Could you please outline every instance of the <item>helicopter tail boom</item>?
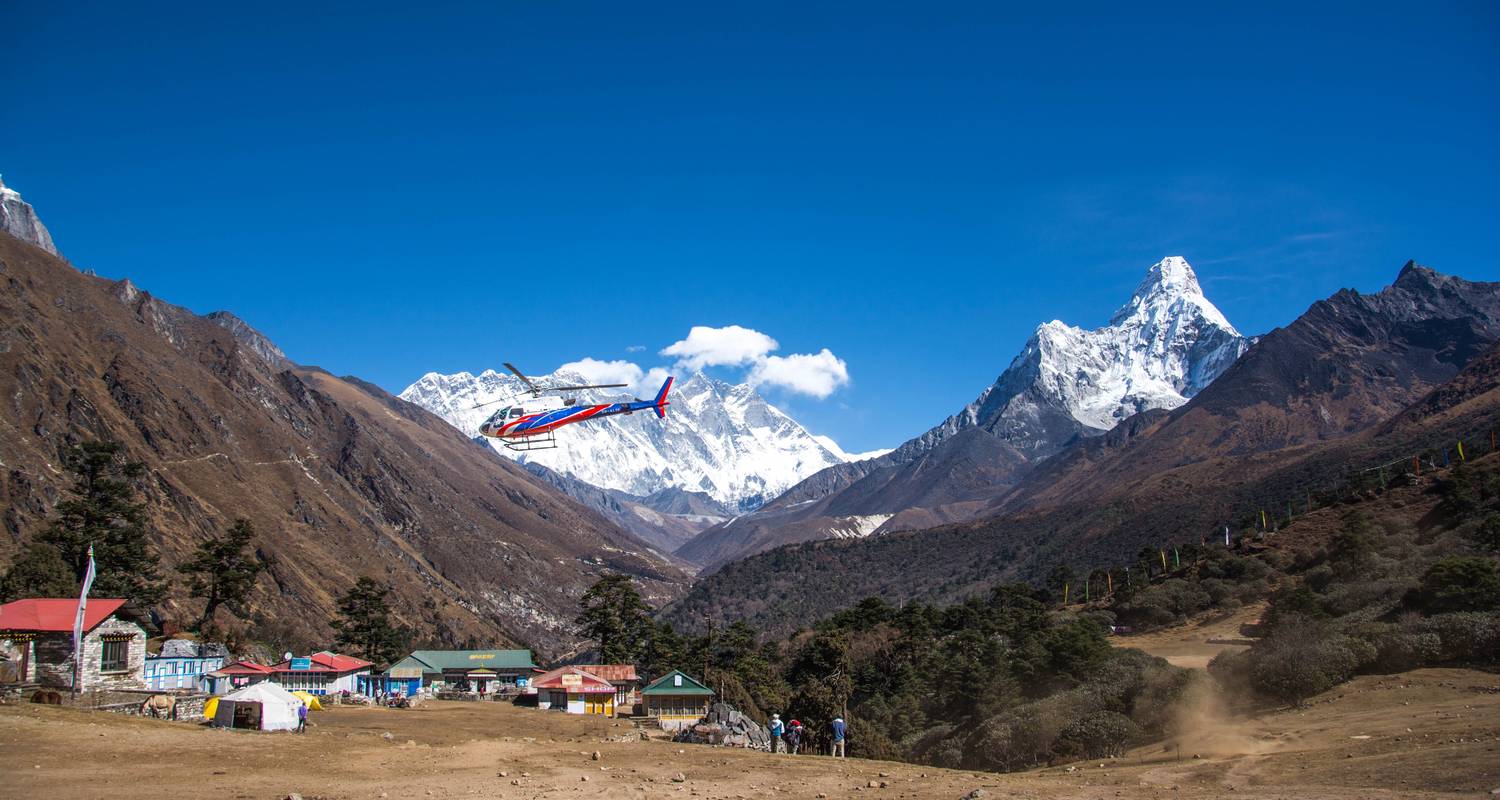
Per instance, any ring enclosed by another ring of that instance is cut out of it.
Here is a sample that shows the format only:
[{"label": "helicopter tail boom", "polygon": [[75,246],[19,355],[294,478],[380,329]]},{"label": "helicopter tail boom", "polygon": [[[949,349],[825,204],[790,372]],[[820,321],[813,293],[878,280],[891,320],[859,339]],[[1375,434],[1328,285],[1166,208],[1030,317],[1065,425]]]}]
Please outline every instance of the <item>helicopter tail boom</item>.
[{"label": "helicopter tail boom", "polygon": [[653,409],[658,417],[664,419],[666,415],[665,408],[670,403],[666,399],[675,378],[669,376],[656,396],[653,407]]}]

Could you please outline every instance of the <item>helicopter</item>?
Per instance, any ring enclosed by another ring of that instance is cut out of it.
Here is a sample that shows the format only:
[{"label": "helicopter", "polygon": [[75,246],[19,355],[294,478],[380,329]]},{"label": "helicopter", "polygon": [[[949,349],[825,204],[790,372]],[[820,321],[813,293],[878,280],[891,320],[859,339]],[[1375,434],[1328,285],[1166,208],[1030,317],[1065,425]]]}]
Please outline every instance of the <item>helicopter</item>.
[{"label": "helicopter", "polygon": [[481,434],[498,440],[511,450],[526,451],[557,448],[555,430],[565,425],[622,414],[632,414],[638,411],[654,411],[658,418],[665,418],[665,407],[671,403],[666,399],[675,378],[668,377],[654,399],[650,401],[637,399],[631,402],[579,405],[576,397],[544,398],[546,393],[564,393],[588,389],[623,388],[629,384],[576,385],[566,386],[539,386],[508,361],[503,366],[522,381],[532,398],[523,406],[514,399],[490,401],[471,407],[478,408],[503,402],[511,403],[492,414],[478,429]]}]

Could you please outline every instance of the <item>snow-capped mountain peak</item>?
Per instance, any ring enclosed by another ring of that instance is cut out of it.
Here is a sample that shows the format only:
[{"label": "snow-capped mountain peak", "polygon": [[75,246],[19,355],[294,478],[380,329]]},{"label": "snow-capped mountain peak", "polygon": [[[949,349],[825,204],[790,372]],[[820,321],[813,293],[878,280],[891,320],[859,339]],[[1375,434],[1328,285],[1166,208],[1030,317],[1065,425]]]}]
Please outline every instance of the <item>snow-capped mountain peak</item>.
[{"label": "snow-capped mountain peak", "polygon": [[[849,458],[840,448],[828,446],[746,384],[731,384],[697,372],[673,386],[666,421],[645,413],[564,427],[558,432],[559,448],[517,453],[490,439],[497,452],[522,463],[536,463],[593,485],[642,497],[670,488],[704,493],[731,509],[752,510],[813,473]],[[477,375],[428,373],[401,393],[401,397],[434,412],[468,435],[475,436],[481,423],[502,401],[514,399],[523,404],[529,396],[517,377],[488,370]],[[586,390],[577,394],[579,403],[612,402],[621,398],[617,390]],[[544,377],[547,382],[574,384],[589,382],[582,375],[560,371]]]},{"label": "snow-capped mountain peak", "polygon": [[1153,265],[1128,302],[1115,312],[1109,323],[1112,327],[1135,325],[1142,326],[1161,320],[1179,317],[1188,312],[1195,313],[1214,325],[1234,333],[1239,334],[1225,317],[1205,296],[1194,271],[1184,257],[1171,256]]},{"label": "snow-capped mountain peak", "polygon": [[1132,414],[1151,409],[1172,409],[1184,403],[1232,364],[1250,344],[1206,297],[1191,265],[1181,256],[1171,256],[1151,266],[1129,300],[1118,309],[1105,327],[1087,330],[1056,320],[1039,325],[1004,373],[970,405],[924,435],[896,449],[896,460],[907,460],[966,428],[979,426],[1004,439],[1032,458],[1049,456],[1074,436],[1105,432]]}]

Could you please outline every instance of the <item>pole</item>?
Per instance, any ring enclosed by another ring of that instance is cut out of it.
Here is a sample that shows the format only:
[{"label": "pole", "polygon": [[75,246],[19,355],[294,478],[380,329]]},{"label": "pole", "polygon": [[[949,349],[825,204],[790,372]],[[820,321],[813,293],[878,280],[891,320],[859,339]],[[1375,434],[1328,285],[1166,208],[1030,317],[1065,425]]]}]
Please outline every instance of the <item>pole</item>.
[{"label": "pole", "polygon": [[709,674],[709,667],[713,645],[713,625],[710,611],[705,610],[704,615],[707,631],[707,644],[705,648],[703,673],[705,681],[711,680]]}]

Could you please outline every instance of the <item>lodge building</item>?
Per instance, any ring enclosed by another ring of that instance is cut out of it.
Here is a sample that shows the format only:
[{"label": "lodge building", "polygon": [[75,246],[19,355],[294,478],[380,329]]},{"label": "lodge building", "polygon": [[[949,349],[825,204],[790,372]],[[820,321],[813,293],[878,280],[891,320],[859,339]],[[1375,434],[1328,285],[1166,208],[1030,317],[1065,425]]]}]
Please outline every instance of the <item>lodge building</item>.
[{"label": "lodge building", "polygon": [[[19,682],[34,682],[53,687],[74,687],[73,629],[79,602],[77,598],[35,598],[14,601],[0,605],[0,650],[13,665],[12,670]],[[146,637],[144,629],[135,622],[118,616],[126,600],[100,598],[87,601],[83,623],[82,654],[76,689],[80,691],[147,688],[144,676]]]}]

